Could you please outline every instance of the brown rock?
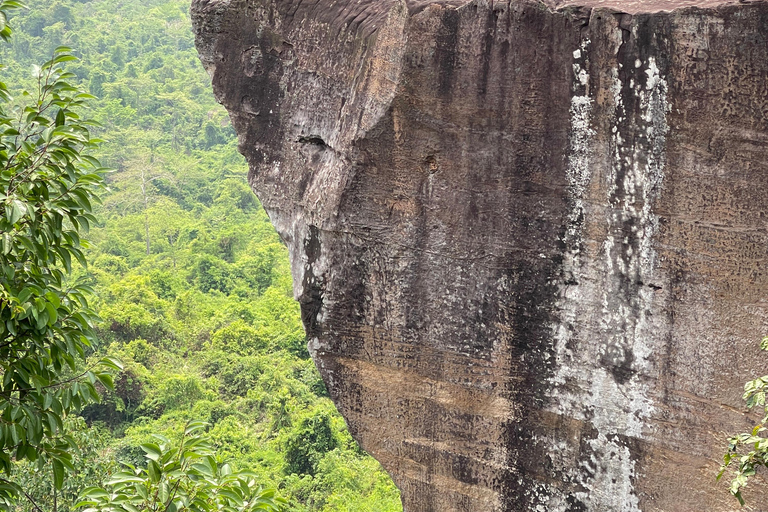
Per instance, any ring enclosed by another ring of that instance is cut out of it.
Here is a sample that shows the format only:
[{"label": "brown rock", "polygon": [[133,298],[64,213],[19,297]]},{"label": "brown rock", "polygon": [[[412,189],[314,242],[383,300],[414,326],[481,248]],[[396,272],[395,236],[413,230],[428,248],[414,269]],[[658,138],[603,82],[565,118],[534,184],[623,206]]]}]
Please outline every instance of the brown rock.
[{"label": "brown rock", "polygon": [[194,0],[192,7],[198,47],[218,98],[228,109],[251,167],[250,181],[290,250],[295,283],[313,356],[354,437],[385,466],[400,487],[406,511],[708,511],[737,509],[736,504],[714,480],[726,433],[751,425],[740,406],[741,383],[761,367],[756,342],[766,330],[766,195],[768,191],[768,4],[706,0],[600,1]]}]

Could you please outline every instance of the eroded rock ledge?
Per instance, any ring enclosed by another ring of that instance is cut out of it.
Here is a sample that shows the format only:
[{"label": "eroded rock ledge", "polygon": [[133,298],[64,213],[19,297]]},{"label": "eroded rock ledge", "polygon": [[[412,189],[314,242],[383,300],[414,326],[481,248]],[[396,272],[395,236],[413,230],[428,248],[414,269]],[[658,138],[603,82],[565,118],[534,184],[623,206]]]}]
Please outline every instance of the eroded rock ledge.
[{"label": "eroded rock ledge", "polygon": [[313,356],[352,433],[393,475],[408,511],[710,511],[736,508],[713,480],[724,435],[751,423],[740,409],[740,383],[759,368],[756,342],[766,330],[766,195],[768,191],[768,3],[697,1],[613,1],[193,0],[192,9],[198,48],[219,99],[228,109],[251,168],[250,181],[290,250],[295,283]]}]

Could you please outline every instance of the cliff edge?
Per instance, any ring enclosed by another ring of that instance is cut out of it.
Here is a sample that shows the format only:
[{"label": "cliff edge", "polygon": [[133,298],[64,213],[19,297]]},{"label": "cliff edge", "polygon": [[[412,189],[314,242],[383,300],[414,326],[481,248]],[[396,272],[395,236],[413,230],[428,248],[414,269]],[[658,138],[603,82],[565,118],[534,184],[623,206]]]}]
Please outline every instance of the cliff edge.
[{"label": "cliff edge", "polygon": [[394,476],[407,512],[494,511],[735,511],[737,503],[713,482],[727,433],[753,425],[740,407],[741,383],[761,370],[757,342],[767,332],[768,56],[768,3],[703,0],[548,0],[192,0],[192,12],[200,57],[211,75],[216,96],[229,112],[250,167],[250,182],[290,250],[295,287],[312,354],[354,437]]}]

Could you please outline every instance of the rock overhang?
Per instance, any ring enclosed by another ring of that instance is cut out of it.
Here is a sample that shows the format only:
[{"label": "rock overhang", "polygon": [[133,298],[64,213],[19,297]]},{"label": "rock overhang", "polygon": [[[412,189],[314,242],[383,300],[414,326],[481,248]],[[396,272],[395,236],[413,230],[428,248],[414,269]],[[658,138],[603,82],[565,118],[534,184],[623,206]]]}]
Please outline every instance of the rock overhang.
[{"label": "rock overhang", "polygon": [[[201,0],[193,4],[198,46],[219,98],[229,110],[251,168],[250,181],[290,249],[296,289],[314,357],[354,436],[392,472],[408,510],[679,510],[728,508],[727,494],[710,486],[720,447],[716,435],[746,421],[739,413],[738,352],[750,350],[764,327],[764,212],[759,196],[766,188],[768,6],[730,2],[385,2]],[[680,485],[692,491],[682,500],[676,490]]]}]

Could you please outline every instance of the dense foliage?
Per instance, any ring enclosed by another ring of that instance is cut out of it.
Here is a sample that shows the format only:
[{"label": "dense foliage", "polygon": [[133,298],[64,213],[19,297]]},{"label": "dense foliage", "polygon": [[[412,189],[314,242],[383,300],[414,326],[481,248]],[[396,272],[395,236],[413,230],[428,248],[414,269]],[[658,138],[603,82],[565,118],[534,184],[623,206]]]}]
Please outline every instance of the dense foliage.
[{"label": "dense foliage", "polygon": [[245,470],[233,471],[229,464],[221,464],[214,457],[215,453],[207,436],[202,432],[208,424],[194,420],[188,424],[177,446],[164,436],[156,435],[157,443],[146,443],[141,446],[145,453],[145,466],[140,468],[126,463],[123,470],[113,474],[103,487],[93,486],[82,491],[85,499],[76,506],[87,512],[136,512],[141,510],[151,512],[257,512],[279,512],[283,510],[284,500],[275,497],[274,489],[266,490],[258,484],[255,473]]},{"label": "dense foliage", "polygon": [[[4,209],[0,221],[0,400],[0,504],[8,506],[28,492],[13,479],[13,459],[36,464],[38,468],[50,466],[54,493],[62,490],[66,470],[74,470],[70,447],[75,441],[65,430],[64,420],[87,404],[98,400],[95,383],[112,388],[111,370],[120,370],[119,365],[107,358],[94,365],[87,365],[86,355],[94,349],[93,322],[94,314],[86,301],[90,288],[80,281],[71,279],[73,260],[84,263],[82,235],[95,220],[92,210],[103,181],[103,171],[97,159],[89,154],[97,142],[90,137],[89,123],[78,115],[89,95],[68,83],[74,76],[60,68],[61,63],[74,60],[67,48],[56,48],[52,59],[35,69],[33,92],[23,91],[21,101],[14,105],[6,85],[0,82],[0,200]],[[0,1],[1,37],[7,40],[10,32],[5,20],[8,10],[21,6],[16,1]]]},{"label": "dense foliage", "polygon": [[[101,317],[95,328],[101,351],[94,356],[115,356],[125,364],[101,404],[90,404],[81,412],[87,426],[73,420],[75,449],[71,451],[76,473],[63,482],[58,510],[67,510],[66,501],[86,486],[96,484],[125,464],[146,468],[145,446],[161,434],[172,444],[180,441],[189,419],[205,420],[212,449],[231,462],[233,471],[250,471],[260,486],[277,487],[292,511],[400,511],[397,489],[375,461],[359,450],[327,397],[324,386],[307,353],[288,268],[286,250],[245,181],[246,170],[225,112],[213,101],[208,78],[197,59],[188,17],[188,0],[36,0],[27,2],[31,9],[13,19],[16,33],[0,58],[5,65],[3,80],[15,91],[36,86],[32,66],[50,59],[58,45],[70,46],[79,60],[67,63],[67,82],[98,97],[87,117],[99,120],[103,127],[91,127],[90,134],[107,140],[94,155],[115,172],[107,175],[102,205],[92,204],[94,219],[88,216],[90,248],[83,254],[90,264],[83,269],[73,262],[75,274],[96,291],[97,300],[91,304]],[[51,509],[51,468],[32,466],[18,477],[45,509]]]}]

